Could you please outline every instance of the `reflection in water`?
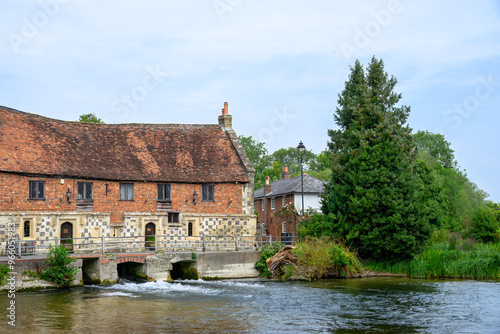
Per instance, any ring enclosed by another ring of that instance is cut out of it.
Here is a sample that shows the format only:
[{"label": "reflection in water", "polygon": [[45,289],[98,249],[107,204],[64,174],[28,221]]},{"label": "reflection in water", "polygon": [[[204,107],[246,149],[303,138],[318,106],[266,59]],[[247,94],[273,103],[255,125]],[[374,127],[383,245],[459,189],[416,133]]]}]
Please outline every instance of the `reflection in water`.
[{"label": "reflection in water", "polygon": [[[283,332],[298,333],[360,333],[373,332],[396,333],[452,333],[461,332],[484,333],[500,333],[500,282],[414,280],[403,278],[371,278],[367,279],[331,280],[308,282],[209,281],[156,282],[140,283],[124,282],[111,286],[92,286],[62,291],[49,291],[16,295],[17,330],[24,333],[101,333],[271,333]],[[9,298],[1,297],[0,306],[5,311]],[[4,321],[0,325],[0,332],[4,333],[10,326]]]}]

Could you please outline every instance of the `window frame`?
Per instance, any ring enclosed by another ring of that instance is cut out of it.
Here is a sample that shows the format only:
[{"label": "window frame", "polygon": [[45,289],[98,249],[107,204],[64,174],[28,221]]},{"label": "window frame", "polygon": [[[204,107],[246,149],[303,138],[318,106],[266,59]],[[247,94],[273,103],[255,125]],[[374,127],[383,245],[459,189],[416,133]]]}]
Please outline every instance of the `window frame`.
[{"label": "window frame", "polygon": [[170,223],[179,223],[179,213],[177,212],[170,212],[168,213],[167,222]]},{"label": "window frame", "polygon": [[[171,201],[171,184],[167,183],[157,183],[157,201],[160,202],[167,202]],[[163,198],[160,198],[160,195],[161,193]],[[167,195],[168,192],[168,197]]]},{"label": "window frame", "polygon": [[275,210],[276,206],[275,208],[275,197],[272,197],[271,200],[271,210]]},{"label": "window frame", "polygon": [[[119,200],[122,201],[134,201],[135,184],[133,183],[128,182],[124,182],[119,184]],[[129,198],[129,186],[132,189],[131,198]],[[125,190],[125,198],[122,197],[123,192],[122,191],[122,186]]]},{"label": "window frame", "polygon": [[202,184],[202,202],[215,202],[215,184],[211,183],[207,183],[209,184]]},{"label": "window frame", "polygon": [[282,233],[287,233],[287,223],[288,222],[284,221],[282,223]]},{"label": "window frame", "polygon": [[[32,222],[29,220],[24,220],[23,225],[23,238],[31,238],[31,230]],[[28,232],[27,234],[26,236],[26,232]]]},{"label": "window frame", "polygon": [[[37,180],[30,180],[29,183],[29,190],[28,188],[29,195],[29,199],[32,200],[45,200],[46,198],[46,183],[45,181]],[[37,193],[35,194],[37,195],[33,196],[32,189],[34,185],[34,189],[33,190]],[[40,186],[42,186],[42,190],[40,192]],[[40,196],[40,193],[42,193],[42,196]]]},{"label": "window frame", "polygon": [[[77,200],[80,201],[93,201],[93,182],[88,182],[78,181],[77,184]],[[90,187],[90,198],[86,198],[86,196],[88,193],[88,187]],[[83,194],[80,194],[80,185],[82,185],[83,189]],[[79,196],[82,195],[82,197]]]},{"label": "window frame", "polygon": [[286,207],[287,205],[286,199],[286,195],[283,195],[282,200],[282,207]]},{"label": "window frame", "polygon": [[261,205],[262,203],[261,207],[262,205],[262,210],[260,211],[265,211],[265,197],[263,197],[262,201]]}]

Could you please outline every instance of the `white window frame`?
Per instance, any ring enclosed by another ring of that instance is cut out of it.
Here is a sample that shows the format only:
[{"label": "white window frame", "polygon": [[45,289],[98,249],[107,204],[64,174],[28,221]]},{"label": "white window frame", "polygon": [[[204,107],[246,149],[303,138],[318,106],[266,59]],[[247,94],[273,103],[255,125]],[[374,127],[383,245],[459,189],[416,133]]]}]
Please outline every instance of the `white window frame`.
[{"label": "white window frame", "polygon": [[275,197],[272,197],[271,200],[271,210],[274,210],[275,208]]},{"label": "white window frame", "polygon": [[262,201],[262,208],[261,206],[262,211],[265,211],[265,198],[263,198]]},{"label": "white window frame", "polygon": [[286,195],[283,195],[282,200],[282,207],[286,207]]},{"label": "white window frame", "polygon": [[282,233],[287,233],[287,225],[286,221],[283,221],[282,224]]}]

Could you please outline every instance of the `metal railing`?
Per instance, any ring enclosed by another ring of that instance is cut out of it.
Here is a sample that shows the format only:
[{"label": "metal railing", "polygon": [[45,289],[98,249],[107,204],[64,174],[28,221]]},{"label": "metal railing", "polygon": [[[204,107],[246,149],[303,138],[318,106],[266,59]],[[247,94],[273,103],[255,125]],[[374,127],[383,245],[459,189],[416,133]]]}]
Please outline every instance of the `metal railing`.
[{"label": "metal railing", "polygon": [[298,236],[241,236],[237,235],[233,236],[185,236],[151,235],[148,236],[142,235],[140,236],[118,237],[109,237],[105,236],[97,237],[75,238],[50,238],[39,240],[27,240],[17,239],[14,244],[6,247],[6,253],[12,254],[12,250],[19,259],[23,256],[44,255],[48,253],[50,246],[64,245],[70,252],[76,255],[93,254],[159,252],[157,251],[172,252],[177,252],[238,251],[261,250],[264,245],[279,242],[286,244],[295,244],[298,240]]}]

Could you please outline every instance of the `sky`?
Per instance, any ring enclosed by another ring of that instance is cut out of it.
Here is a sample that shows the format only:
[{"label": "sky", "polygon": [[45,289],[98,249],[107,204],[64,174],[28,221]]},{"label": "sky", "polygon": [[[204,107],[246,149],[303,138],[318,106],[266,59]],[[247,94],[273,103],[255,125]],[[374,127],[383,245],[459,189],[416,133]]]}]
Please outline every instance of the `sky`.
[{"label": "sky", "polygon": [[308,150],[318,153],[326,148],[328,139],[327,130],[337,128],[333,118],[339,95],[357,58],[366,66],[373,56],[383,59],[386,71],[398,79],[395,91],[402,94],[401,104],[411,106],[411,113],[408,122],[413,131],[424,130],[442,134],[450,143],[460,167],[477,186],[490,194],[489,200],[500,202],[499,152],[500,92],[500,1],[442,0],[438,1],[380,0],[339,1],[301,0],[144,0],[140,1],[120,0],[1,0],[0,5],[0,105],[61,120],[76,121],[81,114],[94,113],[106,123],[155,123],[216,124],[224,102],[228,102],[235,132],[266,143],[269,154],[280,148],[296,147],[301,139]]}]

